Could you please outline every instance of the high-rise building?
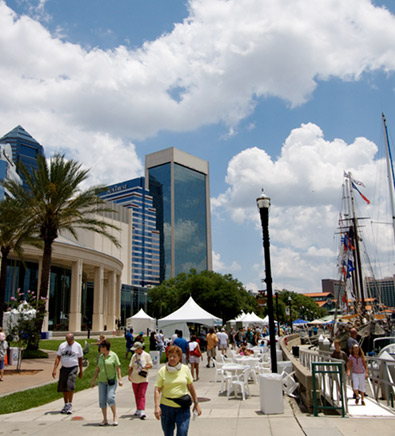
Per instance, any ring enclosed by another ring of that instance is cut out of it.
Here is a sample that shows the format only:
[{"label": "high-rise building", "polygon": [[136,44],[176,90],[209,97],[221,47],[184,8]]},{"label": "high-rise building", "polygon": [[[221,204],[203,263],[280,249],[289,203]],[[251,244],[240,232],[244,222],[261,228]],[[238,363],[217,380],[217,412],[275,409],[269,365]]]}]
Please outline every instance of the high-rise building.
[{"label": "high-rise building", "polygon": [[[12,155],[13,161],[16,165],[19,175],[18,165],[22,162],[29,172],[31,172],[37,168],[37,157],[44,154],[44,148],[21,126],[19,125],[0,139],[0,143],[5,144],[10,144],[12,149]],[[26,186],[22,176],[24,187]]]},{"label": "high-rise building", "polygon": [[131,258],[131,286],[140,287],[147,287],[147,285],[159,285],[159,232],[156,228],[156,212],[153,206],[153,200],[148,190],[145,189],[144,177],[142,177],[108,186],[108,190],[100,196],[110,202],[118,204],[131,209],[132,213]]},{"label": "high-rise building", "polygon": [[146,187],[150,192],[153,198],[153,205],[157,213],[157,229],[160,234],[160,281],[176,276],[181,272],[189,272],[192,267],[199,272],[203,270],[212,270],[211,233],[209,180],[209,169],[208,162],[172,147],[161,151],[146,155],[145,164]]},{"label": "high-rise building", "polygon": [[12,195],[8,190],[3,184],[4,182],[9,181],[14,181],[22,185],[22,181],[16,170],[16,166],[14,162],[13,162],[11,145],[7,144],[0,144],[0,201],[4,200],[5,197],[11,197]]},{"label": "high-rise building", "polygon": [[394,276],[381,279],[376,279],[372,277],[366,277],[365,280],[366,289],[368,297],[376,298],[378,302],[383,304],[388,307],[395,308],[395,274]]}]

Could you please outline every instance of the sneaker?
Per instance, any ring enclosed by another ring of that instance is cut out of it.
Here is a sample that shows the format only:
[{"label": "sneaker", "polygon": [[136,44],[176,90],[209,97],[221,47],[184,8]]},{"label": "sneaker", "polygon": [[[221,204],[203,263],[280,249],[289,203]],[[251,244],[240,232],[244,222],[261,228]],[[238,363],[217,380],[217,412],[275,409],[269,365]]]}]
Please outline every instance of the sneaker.
[{"label": "sneaker", "polygon": [[141,411],[140,415],[140,419],[143,420],[147,417],[146,416],[145,411]]},{"label": "sneaker", "polygon": [[207,363],[206,368],[210,368],[210,365],[208,364]]},{"label": "sneaker", "polygon": [[355,400],[355,401],[356,406],[359,402],[359,398],[358,396]]},{"label": "sneaker", "polygon": [[140,416],[141,411],[137,409],[133,415],[134,416]]},{"label": "sneaker", "polygon": [[67,414],[71,415],[72,413],[72,404],[70,403],[69,402],[68,407],[66,411],[66,415]]},{"label": "sneaker", "polygon": [[60,412],[62,414],[66,414],[67,412],[67,405],[66,403]]}]

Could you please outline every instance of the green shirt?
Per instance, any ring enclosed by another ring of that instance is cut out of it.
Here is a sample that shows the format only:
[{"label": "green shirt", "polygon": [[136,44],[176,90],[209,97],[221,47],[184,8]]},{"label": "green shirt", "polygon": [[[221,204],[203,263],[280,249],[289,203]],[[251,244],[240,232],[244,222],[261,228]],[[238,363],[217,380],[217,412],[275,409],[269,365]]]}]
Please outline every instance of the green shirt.
[{"label": "green shirt", "polygon": [[[114,351],[110,351],[108,356],[104,360],[104,356],[105,355],[101,354],[98,361],[99,372],[98,377],[98,382],[107,382],[108,379],[118,379],[117,375],[116,368],[120,366],[120,362],[118,356]],[[105,364],[105,369],[104,367]]]},{"label": "green shirt", "polygon": [[189,367],[186,365],[182,364],[181,369],[173,373],[167,372],[166,366],[162,366],[158,372],[156,381],[155,386],[162,389],[161,394],[161,398],[160,403],[164,405],[177,408],[181,407],[174,402],[167,398],[178,398],[189,393],[187,386],[188,384],[192,384],[193,380]]}]

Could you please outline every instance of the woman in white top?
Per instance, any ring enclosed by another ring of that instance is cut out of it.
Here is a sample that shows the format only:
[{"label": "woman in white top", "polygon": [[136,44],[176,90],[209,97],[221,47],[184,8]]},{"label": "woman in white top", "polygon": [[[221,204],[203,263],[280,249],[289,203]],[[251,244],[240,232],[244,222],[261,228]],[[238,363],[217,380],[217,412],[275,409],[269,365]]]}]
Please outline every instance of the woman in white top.
[{"label": "woman in white top", "polygon": [[[195,381],[199,380],[199,364],[201,359],[203,359],[199,344],[197,341],[197,339],[196,335],[192,335],[189,344],[189,362],[191,365],[191,371],[192,377]],[[196,379],[194,379],[194,373],[196,369]]]}]

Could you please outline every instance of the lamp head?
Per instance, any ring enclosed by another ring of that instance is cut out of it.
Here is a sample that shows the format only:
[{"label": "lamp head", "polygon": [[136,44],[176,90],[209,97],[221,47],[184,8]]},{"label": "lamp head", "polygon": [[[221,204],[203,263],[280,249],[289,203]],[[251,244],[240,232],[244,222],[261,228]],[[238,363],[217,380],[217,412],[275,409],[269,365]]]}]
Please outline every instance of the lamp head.
[{"label": "lamp head", "polygon": [[257,199],[257,205],[259,209],[269,209],[270,205],[270,199],[269,197],[265,195],[263,188],[261,194]]}]

